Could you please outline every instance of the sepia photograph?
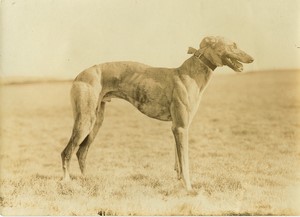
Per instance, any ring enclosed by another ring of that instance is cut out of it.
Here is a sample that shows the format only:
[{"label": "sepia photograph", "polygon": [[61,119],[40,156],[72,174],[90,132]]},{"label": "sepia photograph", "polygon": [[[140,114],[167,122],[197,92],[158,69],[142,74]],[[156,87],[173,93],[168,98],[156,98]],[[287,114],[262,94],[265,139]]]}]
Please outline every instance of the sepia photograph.
[{"label": "sepia photograph", "polygon": [[0,0],[0,215],[5,216],[210,216],[300,216],[300,1],[295,0],[48,0]]}]

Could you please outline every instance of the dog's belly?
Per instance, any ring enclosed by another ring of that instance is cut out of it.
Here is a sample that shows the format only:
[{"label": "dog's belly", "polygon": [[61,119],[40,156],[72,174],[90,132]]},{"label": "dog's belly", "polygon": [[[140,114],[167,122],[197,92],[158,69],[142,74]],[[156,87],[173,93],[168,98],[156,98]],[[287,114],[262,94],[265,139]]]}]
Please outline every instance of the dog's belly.
[{"label": "dog's belly", "polygon": [[171,121],[170,108],[170,104],[173,86],[172,87],[173,70],[169,69],[154,68],[136,63],[124,63],[116,63],[118,67],[119,71],[113,70],[115,71],[104,70],[102,83],[106,85],[105,89],[108,91],[104,96],[104,101],[115,97],[123,99],[129,102],[144,114],[152,118],[165,121]]},{"label": "dog's belly", "polygon": [[152,82],[153,83],[145,82],[141,82],[138,84],[132,84],[124,86],[125,87],[120,86],[119,90],[112,91],[106,94],[103,100],[108,100],[111,98],[120,98],[125,100],[129,102],[137,108],[141,112],[149,117],[164,121],[171,121],[170,106],[170,97],[167,91],[158,83]]},{"label": "dog's belly", "polygon": [[170,121],[171,119],[170,110],[169,112],[169,107],[163,106],[157,103],[149,102],[151,103],[141,103],[137,101],[136,101],[132,103],[138,110],[149,117],[164,121]]},{"label": "dog's belly", "polygon": [[169,107],[170,107],[168,102],[165,98],[161,96],[152,101],[147,95],[143,95],[135,94],[133,97],[132,95],[125,92],[124,92],[115,91],[107,93],[103,99],[103,101],[110,101],[111,98],[120,98],[125,100],[129,102],[134,106],[141,112],[149,117],[164,121],[169,121],[171,120],[171,116]]}]

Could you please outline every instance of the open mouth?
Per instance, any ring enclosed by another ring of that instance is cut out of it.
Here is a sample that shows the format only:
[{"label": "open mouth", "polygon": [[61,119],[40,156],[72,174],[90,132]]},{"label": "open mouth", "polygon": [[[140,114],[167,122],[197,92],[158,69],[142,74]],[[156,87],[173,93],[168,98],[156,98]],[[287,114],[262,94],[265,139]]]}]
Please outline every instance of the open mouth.
[{"label": "open mouth", "polygon": [[243,66],[240,62],[235,59],[229,58],[230,57],[225,57],[223,60],[223,64],[228,66],[234,70],[234,71],[241,72],[243,71]]}]

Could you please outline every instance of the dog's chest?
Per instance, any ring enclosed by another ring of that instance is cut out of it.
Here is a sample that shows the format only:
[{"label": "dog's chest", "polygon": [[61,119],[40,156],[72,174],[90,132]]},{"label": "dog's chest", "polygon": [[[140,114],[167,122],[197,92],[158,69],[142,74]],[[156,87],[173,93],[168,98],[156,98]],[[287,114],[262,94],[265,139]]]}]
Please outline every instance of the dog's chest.
[{"label": "dog's chest", "polygon": [[177,83],[176,87],[179,94],[176,95],[185,106],[187,111],[189,111],[190,116],[190,120],[192,120],[198,109],[201,99],[203,93],[207,86],[210,79],[211,74],[201,73],[197,72],[199,73],[193,75],[189,74],[183,74],[179,75],[179,76],[176,83]]}]

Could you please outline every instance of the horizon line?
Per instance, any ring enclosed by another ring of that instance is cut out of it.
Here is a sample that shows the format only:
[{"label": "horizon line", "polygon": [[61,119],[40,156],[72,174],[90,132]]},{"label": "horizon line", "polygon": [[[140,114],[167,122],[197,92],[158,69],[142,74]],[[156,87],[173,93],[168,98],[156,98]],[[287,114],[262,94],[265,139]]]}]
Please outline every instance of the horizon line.
[{"label": "horizon line", "polygon": [[[57,83],[72,82],[75,78],[59,76],[55,77],[49,76],[27,76],[19,75],[5,76],[1,75],[0,78],[0,85],[20,85],[25,84],[46,83]],[[300,68],[296,68],[290,69],[292,68],[288,69],[274,69],[256,70],[244,72],[229,72],[231,71],[225,72],[215,72],[215,74],[220,75],[227,75],[246,74],[259,73],[280,72],[284,72],[282,71],[289,72],[300,72]]]}]

